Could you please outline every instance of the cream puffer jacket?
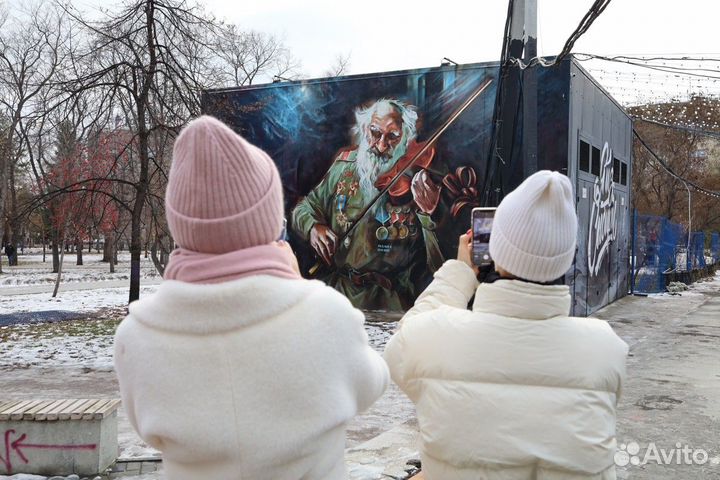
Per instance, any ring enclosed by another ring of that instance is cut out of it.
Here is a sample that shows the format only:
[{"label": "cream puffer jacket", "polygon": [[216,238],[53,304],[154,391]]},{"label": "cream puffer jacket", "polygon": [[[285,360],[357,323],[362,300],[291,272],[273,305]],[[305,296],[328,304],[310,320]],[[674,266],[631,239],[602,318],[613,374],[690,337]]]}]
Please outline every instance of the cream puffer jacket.
[{"label": "cream puffer jacket", "polygon": [[176,281],[164,281],[155,294],[131,304],[128,317],[120,324],[115,337],[115,363],[124,407],[132,425],[147,443],[162,451],[166,477],[170,480],[262,480],[334,480],[347,478],[344,456],[346,422],[371,405],[389,384],[388,368],[381,356],[369,347],[362,314],[342,295],[318,281],[284,279],[262,275],[211,285],[197,285]]},{"label": "cream puffer jacket", "polygon": [[[615,479],[614,455],[616,451],[616,407],[625,373],[625,359],[629,349],[604,320],[568,317],[571,299],[568,286],[546,286],[515,280],[502,280],[479,286],[471,269],[461,261],[449,260],[435,275],[435,279],[404,317],[399,329],[389,342],[384,354],[394,380],[416,405],[420,429],[423,471],[427,480]],[[472,312],[466,309],[473,292],[476,296]]]}]

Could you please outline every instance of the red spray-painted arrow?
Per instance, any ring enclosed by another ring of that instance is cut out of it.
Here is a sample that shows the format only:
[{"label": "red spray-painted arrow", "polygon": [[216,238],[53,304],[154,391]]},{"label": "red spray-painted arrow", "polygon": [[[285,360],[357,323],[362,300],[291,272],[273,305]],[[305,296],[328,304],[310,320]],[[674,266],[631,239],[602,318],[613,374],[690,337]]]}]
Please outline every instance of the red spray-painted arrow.
[{"label": "red spray-painted arrow", "polygon": [[10,437],[15,431],[10,429],[5,432],[4,438],[5,442],[5,459],[0,455],[0,463],[5,465],[8,474],[12,474],[12,463],[10,457],[11,450],[14,450],[23,462],[27,464],[29,461],[21,449],[48,449],[71,450],[93,450],[97,448],[97,444],[43,444],[23,443],[27,436],[25,433],[10,443]]}]

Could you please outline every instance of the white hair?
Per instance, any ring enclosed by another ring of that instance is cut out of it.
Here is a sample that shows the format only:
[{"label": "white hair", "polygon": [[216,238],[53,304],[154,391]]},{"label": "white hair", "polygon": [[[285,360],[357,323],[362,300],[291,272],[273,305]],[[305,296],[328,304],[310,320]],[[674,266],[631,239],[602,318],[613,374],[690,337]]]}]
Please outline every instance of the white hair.
[{"label": "white hair", "polygon": [[[352,130],[355,142],[358,146],[358,152],[356,160],[356,169],[361,189],[366,197],[373,197],[379,192],[375,187],[375,182],[379,176],[387,171],[406,153],[408,142],[415,139],[417,134],[416,128],[417,114],[414,107],[395,100],[381,99],[366,108],[359,108],[355,110],[356,124]],[[393,149],[389,158],[377,155],[371,151],[366,133],[372,119],[373,115],[385,116],[395,111],[401,115],[403,136],[400,143]]]},{"label": "white hair", "polygon": [[402,120],[403,142],[407,145],[408,142],[415,139],[417,134],[416,127],[418,116],[414,106],[405,103],[397,100],[383,98],[378,100],[369,106],[365,108],[360,107],[355,110],[355,115],[356,123],[351,130],[354,140],[357,145],[361,144],[367,128],[370,125],[373,115],[384,116],[394,111],[400,114]]}]

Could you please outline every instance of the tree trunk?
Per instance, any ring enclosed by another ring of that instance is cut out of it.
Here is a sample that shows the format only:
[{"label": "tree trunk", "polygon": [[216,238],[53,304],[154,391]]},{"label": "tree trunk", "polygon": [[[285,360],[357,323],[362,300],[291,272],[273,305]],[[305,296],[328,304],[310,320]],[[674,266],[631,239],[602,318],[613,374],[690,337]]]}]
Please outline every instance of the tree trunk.
[{"label": "tree trunk", "polygon": [[[151,250],[151,258],[156,269],[162,278],[164,275],[164,271],[167,264],[167,260],[164,246],[161,241],[160,237],[156,237],[152,245]],[[159,250],[160,255],[158,258],[158,251]]]},{"label": "tree trunk", "polygon": [[46,242],[44,238],[43,240],[42,250],[43,252],[43,263],[47,262],[46,261]]},{"label": "tree trunk", "polygon": [[113,261],[113,254],[114,236],[111,234],[106,234],[105,236],[102,261],[112,263]]},{"label": "tree trunk", "polygon": [[[52,296],[54,298],[56,297],[58,292],[61,279],[62,271],[62,266],[64,258],[64,250],[63,245],[60,249],[62,253],[61,254],[59,260],[58,270],[54,289]],[[63,244],[65,243],[64,240],[64,236],[63,239]]]},{"label": "tree trunk", "polygon": [[117,263],[117,252],[115,248],[115,242],[110,242],[109,245],[110,245],[109,260],[110,269],[110,273],[115,273],[115,266]]},{"label": "tree trunk", "polygon": [[76,265],[81,266],[83,265],[83,255],[82,257],[83,243],[78,236],[77,238],[76,236],[76,252],[77,256]]},{"label": "tree trunk", "polygon": [[129,303],[139,299],[140,281],[140,269],[142,249],[141,234],[141,215],[145,199],[145,185],[139,185],[138,194],[135,201],[131,223],[131,230],[130,245],[129,249],[131,258],[130,261],[130,282]]},{"label": "tree trunk", "polygon": [[60,254],[59,250],[60,246],[58,244],[59,239],[57,233],[54,232],[52,242],[52,255],[53,269],[53,273],[57,273],[59,269],[60,259]]}]

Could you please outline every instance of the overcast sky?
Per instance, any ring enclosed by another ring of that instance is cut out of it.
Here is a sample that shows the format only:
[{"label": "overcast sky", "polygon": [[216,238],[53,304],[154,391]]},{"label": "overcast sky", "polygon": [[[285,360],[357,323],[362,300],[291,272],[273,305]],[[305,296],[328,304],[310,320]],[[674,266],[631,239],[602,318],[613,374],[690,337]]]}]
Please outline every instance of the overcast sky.
[{"label": "overcast sky", "polygon": [[[444,56],[461,63],[499,59],[507,4],[507,0],[444,0],[440,1],[380,0],[366,0],[355,3],[335,0],[309,0],[301,2],[292,0],[201,0],[211,13],[245,27],[282,35],[303,66],[303,73],[311,77],[322,75],[338,53],[351,55],[351,73],[364,73],[438,65]],[[708,54],[720,52],[718,25],[720,21],[720,0],[613,0],[602,15],[576,44],[574,51],[598,53],[701,53]],[[592,4],[592,0],[538,0],[539,52],[544,55],[556,54]]]},{"label": "overcast sky", "polygon": [[[460,63],[499,60],[508,0],[365,0],[353,3],[339,0],[190,0],[203,4],[209,13],[241,27],[279,35],[300,64],[300,76],[307,78],[323,76],[338,55],[350,56],[349,74],[398,70],[439,65],[444,56]],[[607,8],[575,46],[573,51],[607,55],[628,54],[689,55],[720,58],[720,0],[612,0]],[[647,69],[629,68],[620,64],[594,61],[583,63],[616,98],[627,104],[664,96],[683,97],[695,91],[720,97],[720,61],[702,63],[717,79],[670,75]],[[593,0],[538,0],[538,34],[540,55],[556,55],[592,4]],[[70,0],[80,8],[96,14],[98,5],[109,6],[106,0]],[[27,0],[7,0],[11,7]],[[699,66],[691,63],[673,64],[677,66]]]}]

